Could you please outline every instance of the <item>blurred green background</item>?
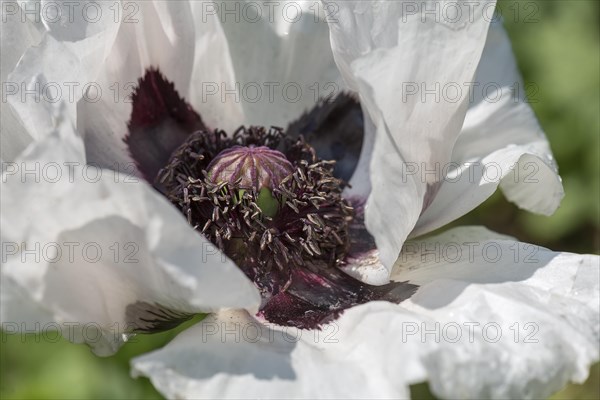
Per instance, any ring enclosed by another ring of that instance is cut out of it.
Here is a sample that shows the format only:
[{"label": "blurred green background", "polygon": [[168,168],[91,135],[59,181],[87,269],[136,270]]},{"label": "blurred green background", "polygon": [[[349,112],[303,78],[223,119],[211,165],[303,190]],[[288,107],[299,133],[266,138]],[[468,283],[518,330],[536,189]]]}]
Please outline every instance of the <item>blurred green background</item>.
[{"label": "blurred green background", "polygon": [[[600,28],[599,24],[600,4],[597,0],[511,1],[499,3],[525,81],[535,84],[540,90],[532,97],[532,105],[550,141],[563,178],[566,196],[559,210],[551,217],[541,217],[526,213],[509,203],[498,193],[479,208],[457,221],[454,225],[484,225],[493,230],[512,235],[523,241],[532,242],[555,250],[589,253],[600,253]],[[86,346],[69,344],[61,340],[53,344],[34,335],[21,336],[2,334],[0,358],[0,399],[161,398],[146,379],[133,380],[129,376],[129,361],[133,356],[161,347],[190,323],[172,331],[150,336],[139,336],[122,348],[117,355],[107,358],[94,357]],[[597,363],[585,385],[570,385],[552,397],[556,399],[600,399],[600,369]],[[413,387],[414,398],[433,398],[424,384]]]},{"label": "blurred green background", "polygon": [[557,212],[551,217],[540,216],[522,211],[507,201],[499,192],[477,209],[457,221],[454,225],[482,224],[493,230],[512,235],[523,241],[534,243],[555,250],[597,254],[600,250],[600,15],[600,2],[596,0],[511,1],[499,1],[499,7],[509,34],[526,87],[537,88],[537,92],[529,90],[530,102],[549,140],[558,165],[566,194]]}]

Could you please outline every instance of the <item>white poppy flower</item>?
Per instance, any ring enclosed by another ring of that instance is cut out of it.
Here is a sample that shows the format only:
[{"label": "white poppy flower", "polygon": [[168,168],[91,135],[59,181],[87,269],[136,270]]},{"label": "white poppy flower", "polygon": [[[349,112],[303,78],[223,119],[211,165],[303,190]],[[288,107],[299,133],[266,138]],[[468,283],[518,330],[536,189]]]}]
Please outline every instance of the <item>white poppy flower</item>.
[{"label": "white poppy flower", "polygon": [[[92,1],[101,18],[68,17],[69,2],[53,2],[60,18],[48,19],[46,2],[5,3],[2,31],[2,79],[7,100],[2,102],[2,324],[7,331],[56,327],[71,341],[88,343],[98,355],[112,355],[131,333],[169,329],[197,312],[210,314],[162,349],[132,360],[133,374],[147,376],[166,398],[262,397],[379,398],[409,397],[409,385],[428,380],[434,393],[442,397],[536,398],[550,395],[570,380],[582,382],[599,355],[599,257],[557,253],[476,227],[457,228],[429,238],[419,237],[471,211],[500,187],[509,200],[530,211],[551,215],[564,194],[548,144],[529,106],[514,88],[521,82],[506,34],[498,21],[490,22],[495,1],[479,2],[451,2],[462,14],[438,14],[450,3],[396,1],[304,2],[129,2],[122,8]],[[281,130],[269,126],[282,126],[291,139],[304,134],[307,141],[281,141]],[[337,87],[334,99],[317,99]],[[338,159],[336,169],[324,160]]]}]

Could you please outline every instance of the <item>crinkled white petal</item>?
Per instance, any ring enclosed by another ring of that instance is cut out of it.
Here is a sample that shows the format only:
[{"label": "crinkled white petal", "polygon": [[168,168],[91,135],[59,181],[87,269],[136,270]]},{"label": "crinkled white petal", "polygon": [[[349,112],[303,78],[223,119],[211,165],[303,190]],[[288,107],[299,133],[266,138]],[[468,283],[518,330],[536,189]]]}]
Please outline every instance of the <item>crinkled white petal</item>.
[{"label": "crinkled white petal", "polygon": [[[175,208],[149,186],[128,175],[86,166],[82,142],[64,114],[54,114],[60,128],[28,148],[21,158],[6,167],[3,174],[2,203],[2,232],[3,254],[2,276],[20,287],[13,291],[25,294],[67,331],[67,339],[78,342],[84,341],[91,345],[96,353],[105,355],[116,351],[132,321],[131,306],[143,303],[174,311],[188,313],[217,311],[226,308],[256,309],[261,299],[253,285],[234,264],[191,227]],[[2,313],[3,323],[24,323],[27,328],[39,321],[9,320],[3,318],[26,318],[28,314],[19,312],[21,305],[13,302],[14,311]],[[25,310],[31,309],[31,305],[23,304]]]},{"label": "crinkled white petal", "polygon": [[2,128],[0,132],[2,144],[0,158],[2,161],[11,162],[15,160],[18,155],[22,152],[33,139],[29,134],[15,115],[12,109],[8,104],[3,102],[0,106],[0,124]]},{"label": "crinkled white petal", "polygon": [[[474,6],[468,2],[456,2],[457,6],[464,11],[456,18],[427,15],[426,10],[440,9],[443,4],[438,1],[415,2],[403,1],[330,2],[339,8],[336,21],[330,21],[331,41],[335,60],[349,86],[360,93],[361,103],[377,126],[370,174],[372,182],[385,180],[385,184],[373,184],[366,210],[366,226],[376,239],[382,262],[389,270],[399,254],[402,244],[414,226],[422,210],[434,196],[441,177],[429,173],[424,180],[411,171],[431,170],[436,164],[449,162],[452,148],[461,128],[468,105],[468,96],[463,94],[459,99],[442,97],[440,88],[447,84],[472,80],[484,46],[489,20],[484,10],[493,8],[494,1],[481,2]],[[427,96],[427,90],[439,94],[435,97]],[[390,160],[392,164],[381,162],[382,159]]]},{"label": "crinkled white petal", "polygon": [[217,15],[210,12],[211,7],[218,3],[211,1],[191,1],[191,10],[195,27],[194,56],[194,62],[190,85],[189,101],[200,114],[203,120],[212,129],[218,128],[224,130],[230,134],[240,126],[246,123],[243,107],[241,101],[235,101],[235,96],[227,95],[227,89],[235,87],[235,73],[229,44]]},{"label": "crinkled white petal", "polygon": [[132,21],[123,20],[116,38],[95,82],[102,90],[103,95],[98,101],[81,101],[78,108],[78,130],[86,137],[86,152],[90,162],[111,168],[115,165],[129,165],[130,159],[123,138],[128,132],[127,124],[131,113],[131,93],[148,67],[159,68],[168,80],[173,82],[178,93],[190,102],[206,123],[212,128],[235,128],[243,119],[240,105],[233,103],[224,104],[219,97],[206,94],[215,82],[229,82],[233,80],[226,40],[215,15],[201,14],[206,2],[168,1],[145,1],[137,3],[127,3],[126,9]]},{"label": "crinkled white petal", "polygon": [[[374,310],[370,315],[348,314],[344,321],[327,326],[322,331],[314,331],[265,326],[244,312],[227,312],[211,316],[178,336],[164,348],[132,360],[133,376],[148,376],[156,388],[167,398],[189,399],[212,398],[328,398],[337,399],[360,398],[408,398],[409,392],[406,382],[421,368],[416,363],[418,358],[414,348],[403,346],[396,340],[388,343],[361,340],[374,331],[369,321],[383,315]],[[381,359],[372,358],[373,353],[384,353],[384,347],[390,356],[387,360],[396,368],[384,370]],[[405,315],[406,319],[398,318],[390,322],[386,329],[400,330],[403,321],[409,321],[419,317]],[[357,318],[365,318],[363,325]]]},{"label": "crinkled white petal", "polygon": [[[33,2],[27,5],[29,10],[43,10],[40,15],[33,15],[33,19],[45,34],[40,45],[29,49],[8,80],[20,86],[19,92],[9,97],[9,102],[15,109],[17,115],[34,139],[39,138],[53,125],[46,104],[61,100],[65,101],[81,135],[85,138],[88,162],[108,168],[133,170],[123,139],[128,132],[127,125],[131,111],[130,97],[138,80],[148,67],[158,67],[168,80],[174,82],[176,90],[190,102],[212,128],[233,129],[243,122],[243,113],[240,104],[235,102],[223,103],[219,93],[215,96],[207,95],[214,83],[233,83],[233,73],[226,40],[216,16],[202,14],[206,2],[168,1],[120,2],[77,2]],[[30,94],[22,98],[24,90],[28,90]]]},{"label": "crinkled white petal", "polygon": [[219,88],[219,94],[227,101],[237,101],[243,106],[246,124],[253,125],[285,127],[308,109],[312,108],[319,98],[338,94],[345,86],[333,59],[326,20],[329,16],[320,2],[306,1],[259,2],[249,0],[241,1],[213,2],[207,14],[217,13],[227,37],[234,69],[238,96],[234,86]]},{"label": "crinkled white petal", "polygon": [[[371,120],[367,113],[364,117],[364,134],[363,143],[359,160],[348,186],[343,191],[343,197],[357,207],[363,207],[371,193],[372,183],[386,187],[392,187],[396,184],[398,179],[404,179],[401,175],[392,174],[375,177],[371,182],[371,162],[378,168],[401,169],[403,165],[393,148],[387,135],[377,144],[381,157],[376,160],[372,160],[372,154],[374,150],[377,127]],[[380,252],[374,244],[371,250],[360,254],[347,260],[346,264],[341,268],[348,274],[366,283],[374,285],[382,285],[389,282],[390,269],[381,262]],[[407,189],[401,193],[402,199],[407,207],[417,207],[418,197],[415,186],[407,185]],[[409,220],[410,214],[402,211],[402,220],[394,221],[398,225],[412,225],[414,221]],[[393,203],[390,207],[397,207],[397,198],[391,196],[383,199]],[[400,183],[409,184],[406,180]]]},{"label": "crinkled white petal", "polygon": [[39,139],[52,130],[51,113],[48,109],[50,104],[64,102],[67,112],[76,119],[76,104],[94,84],[94,80],[118,29],[118,25],[110,15],[110,4],[103,2],[91,2],[97,9],[99,16],[98,20],[88,18],[87,2],[78,3],[58,1],[56,2],[32,2],[22,5],[23,10],[28,10],[27,18],[16,21],[19,26],[30,23],[32,17],[42,36],[41,43],[33,42],[20,59],[13,71],[8,74],[7,81],[17,86],[18,91],[7,96],[7,101],[13,108],[16,115],[33,139]]},{"label": "crinkled white petal", "polygon": [[[367,283],[377,285],[388,283],[391,267],[386,261],[395,253],[394,260],[398,255],[402,242],[415,222],[419,214],[413,211],[420,209],[421,203],[418,184],[412,179],[401,173],[396,173],[392,171],[402,171],[405,165],[397,150],[385,123],[380,123],[375,132],[367,130],[365,136],[367,143],[374,137],[370,166],[371,176],[368,183],[360,183],[357,187],[356,191],[372,186],[371,194],[368,198],[365,209],[366,225],[370,233],[375,237],[377,246],[370,255],[374,262],[362,263],[357,267],[353,266],[344,270],[351,275]],[[373,220],[380,221],[376,228],[372,228]],[[359,163],[364,159],[363,154],[368,149],[364,148]],[[389,236],[381,236],[381,232],[388,232]],[[373,173],[373,171],[386,171],[386,173]],[[378,191],[387,195],[377,196]]]},{"label": "crinkled white petal", "polygon": [[584,382],[590,365],[599,359],[599,257],[555,252],[513,240],[480,227],[455,229],[425,240],[409,242],[392,275],[397,280],[409,279],[422,286],[414,296],[400,305],[382,302],[373,302],[350,309],[320,332],[257,326],[248,316],[221,314],[185,331],[164,348],[133,360],[133,374],[148,376],[160,392],[168,398],[403,398],[408,396],[408,385],[427,380],[435,394],[443,398],[543,398],[558,390],[570,380]]},{"label": "crinkled white petal", "polygon": [[27,19],[17,2],[2,3],[3,20],[0,26],[0,47],[2,54],[0,61],[0,80],[2,84],[2,100],[0,104],[0,120],[2,145],[0,149],[0,158],[4,161],[13,161],[34,138],[27,132],[7,101],[10,96],[22,96],[22,91],[20,85],[7,79],[9,74],[14,68],[28,47],[39,42],[41,35],[32,23]]},{"label": "crinkled white petal", "polygon": [[509,40],[500,22],[492,23],[473,85],[471,106],[467,114],[462,130],[454,148],[451,162],[439,165],[436,173],[443,177],[443,183],[431,206],[421,215],[412,235],[422,234],[442,226],[467,213],[487,199],[500,186],[507,198],[528,211],[549,215],[557,209],[564,194],[560,178],[549,145],[525,96],[525,87],[518,71]]},{"label": "crinkled white petal", "polygon": [[[467,227],[454,229],[435,237],[407,243],[392,275],[393,279],[410,281],[423,286],[404,306],[441,324],[438,348],[424,359],[433,392],[443,397],[496,398],[545,398],[562,387],[570,380],[581,383],[586,379],[590,365],[599,359],[599,277],[600,257],[553,252],[535,245],[517,242],[484,229]],[[455,323],[459,324],[464,345],[453,344],[451,339]]]}]

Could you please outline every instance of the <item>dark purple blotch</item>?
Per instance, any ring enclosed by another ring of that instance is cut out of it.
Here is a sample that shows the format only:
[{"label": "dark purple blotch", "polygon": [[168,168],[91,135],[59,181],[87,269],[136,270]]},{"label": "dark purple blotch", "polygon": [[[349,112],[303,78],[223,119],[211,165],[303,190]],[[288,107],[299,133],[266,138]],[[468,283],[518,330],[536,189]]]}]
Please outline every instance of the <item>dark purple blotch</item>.
[{"label": "dark purple blotch", "polygon": [[293,268],[291,272],[291,282],[288,287],[268,300],[258,314],[270,322],[286,326],[293,326],[303,329],[317,329],[323,324],[335,320],[345,309],[372,301],[380,300],[395,303],[399,303],[413,295],[418,287],[406,282],[394,282],[381,286],[368,285],[350,276],[338,268],[324,266],[320,267],[311,265],[300,268]]},{"label": "dark purple blotch", "polygon": [[207,129],[200,116],[178,93],[173,84],[164,77],[158,69],[149,68],[140,80],[132,95],[132,111],[128,126],[129,131],[124,140],[127,145],[131,155],[145,179],[153,184],[160,169],[166,166],[173,151],[182,144],[189,135],[195,131]]},{"label": "dark purple blotch", "polygon": [[291,137],[303,136],[310,145],[314,147],[319,158],[326,160],[335,160],[336,164],[333,175],[348,182],[357,166],[363,144],[364,128],[364,118],[360,103],[355,96],[344,91],[334,98],[328,98],[321,100],[318,104],[295,121],[291,122],[286,129],[286,134]]}]

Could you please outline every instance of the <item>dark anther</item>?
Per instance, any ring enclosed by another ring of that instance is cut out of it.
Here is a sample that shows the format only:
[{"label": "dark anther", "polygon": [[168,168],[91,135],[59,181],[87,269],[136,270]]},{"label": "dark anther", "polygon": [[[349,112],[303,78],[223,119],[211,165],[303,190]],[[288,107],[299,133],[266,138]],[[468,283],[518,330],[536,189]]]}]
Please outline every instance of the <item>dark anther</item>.
[{"label": "dark anther", "polygon": [[[358,99],[347,93],[323,100],[287,127],[285,135],[282,128],[241,127],[230,136],[218,129],[212,130],[205,125],[197,112],[179,95],[174,86],[156,69],[150,68],[140,79],[132,97],[133,105],[125,142],[141,173],[179,209],[193,228],[210,240],[238,265],[261,292],[263,299],[260,315],[274,323],[314,329],[335,318],[347,308],[373,300],[384,300],[397,303],[411,296],[417,287],[407,283],[393,283],[377,287],[368,285],[347,275],[338,267],[357,264],[376,256],[376,246],[365,228],[362,205],[355,203],[356,209],[341,195],[347,181],[352,176],[361,152],[364,130],[364,119]],[[189,317],[158,306],[137,303],[128,308],[128,320],[132,322],[135,331],[152,332],[174,326]]]},{"label": "dark anther", "polygon": [[[343,182],[332,176],[333,163],[317,159],[313,150],[302,140],[284,144],[284,153],[271,149],[281,144],[282,130],[251,127],[238,129],[232,138],[228,138],[221,132],[196,131],[173,155],[170,164],[160,172],[159,178],[166,188],[169,199],[190,219],[191,223],[245,270],[256,276],[273,269],[284,270],[292,264],[299,266],[311,259],[328,262],[333,268],[336,261],[344,257],[348,242],[348,225],[352,218],[352,209],[341,197]],[[265,290],[272,290],[274,285],[265,278]]]},{"label": "dark anther", "polygon": [[286,138],[279,128],[241,127],[229,138],[221,131],[196,131],[172,155],[168,165],[160,171],[158,178],[166,190],[167,196],[187,217],[190,224],[208,238],[241,268],[260,290],[263,298],[262,315],[271,322],[305,328],[314,328],[336,317],[346,308],[372,300],[385,300],[398,302],[410,296],[417,289],[414,285],[393,283],[380,287],[369,286],[345,274],[338,267],[343,264],[348,251],[354,215],[353,207],[341,197],[345,183],[333,175],[335,162],[319,159],[314,149],[300,137],[293,140]]}]

